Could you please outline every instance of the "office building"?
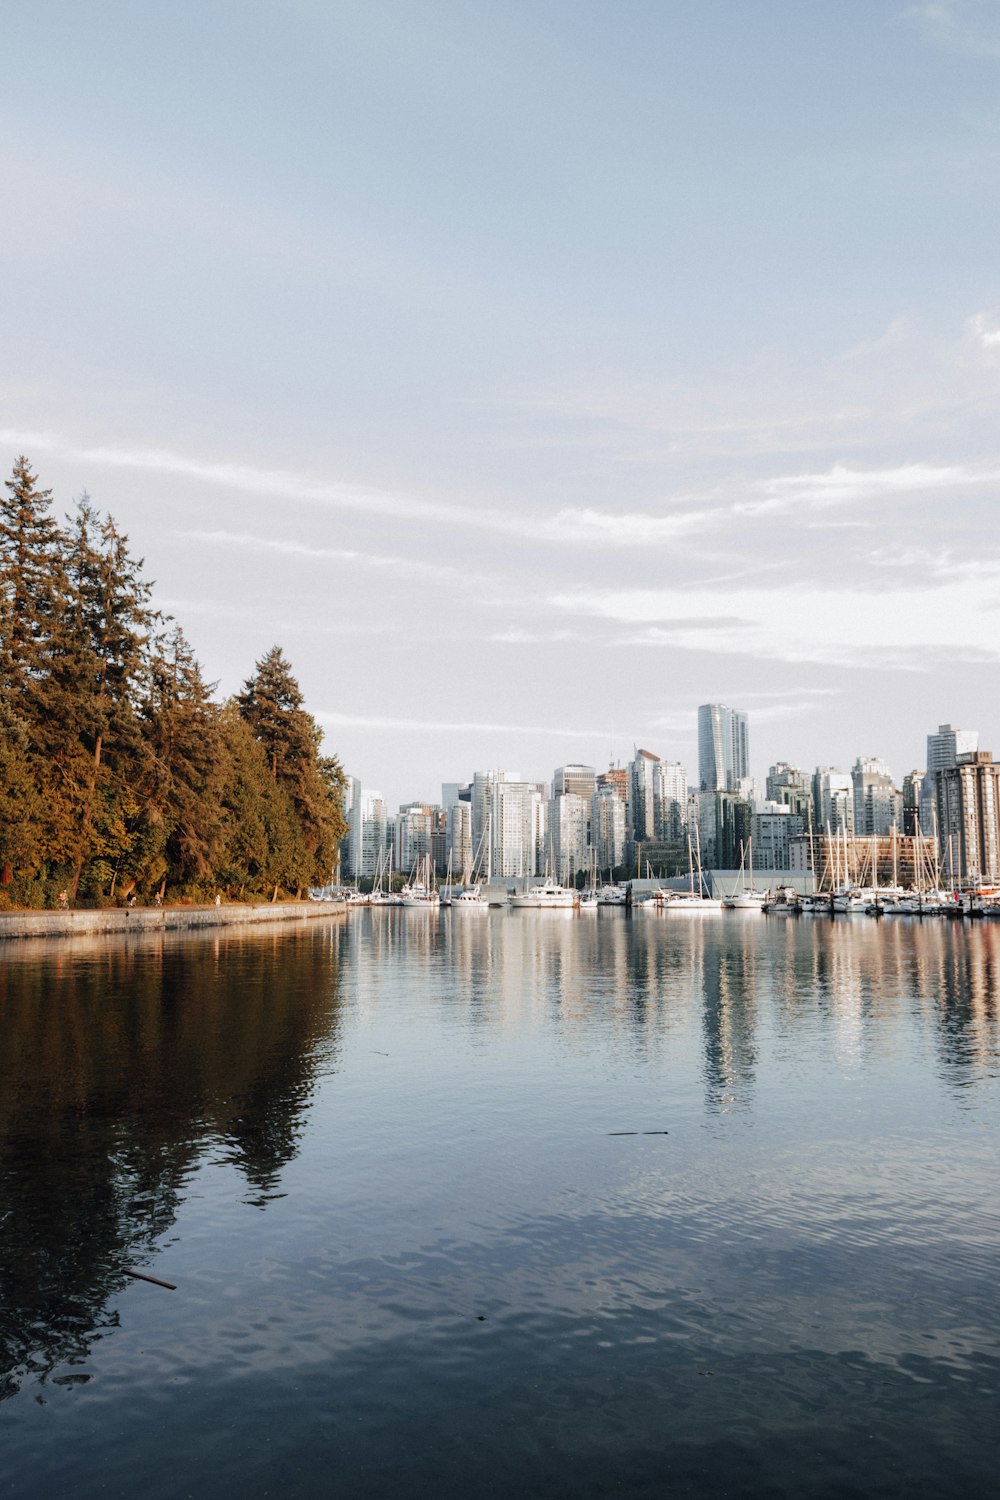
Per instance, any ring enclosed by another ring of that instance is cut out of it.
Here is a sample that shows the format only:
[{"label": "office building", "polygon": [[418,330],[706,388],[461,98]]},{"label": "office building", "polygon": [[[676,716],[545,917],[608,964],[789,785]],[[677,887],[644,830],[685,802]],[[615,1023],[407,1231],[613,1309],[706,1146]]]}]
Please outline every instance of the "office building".
[{"label": "office building", "polygon": [[749,776],[748,730],[747,714],[720,704],[705,704],[698,708],[699,783],[702,791],[733,791],[739,779]]},{"label": "office building", "polygon": [[921,787],[920,810],[920,831],[927,836],[933,836],[936,830],[937,796],[936,777],[938,772],[956,766],[959,757],[975,753],[979,747],[979,732],[975,730],[965,730],[950,724],[939,725],[937,732],[927,735],[926,775]]},{"label": "office building", "polygon": [[386,846],[387,828],[387,812],[381,792],[362,788],[359,778],[349,778],[348,785],[349,798],[346,813],[348,828],[346,837],[341,846],[343,874],[348,879],[373,879]]},{"label": "office building", "polygon": [[471,802],[456,800],[447,807],[447,857],[456,880],[462,878],[467,872],[471,872],[474,854],[472,839],[472,813]]},{"label": "office building", "polygon": [[584,798],[588,804],[596,789],[596,773],[594,767],[581,765],[567,765],[554,769],[552,785],[552,796],[556,797],[566,794],[571,794]]},{"label": "office building", "polygon": [[533,876],[539,870],[539,853],[544,858],[546,827],[544,785],[524,781],[516,771],[492,770],[475,773],[472,785],[472,838],[474,847],[478,848],[483,837],[488,833],[491,852],[491,867],[494,878],[523,878]]},{"label": "office building", "polygon": [[845,832],[852,834],[854,830],[854,797],[852,776],[831,767],[817,767],[812,778],[814,826],[819,834],[829,832],[833,834]]},{"label": "office building", "polygon": [[588,869],[588,834],[590,799],[568,792],[552,797],[549,802],[548,836],[549,840],[549,868],[561,882],[573,884],[577,873]]},{"label": "office building", "polygon": [[659,758],[647,750],[637,749],[629,768],[629,802],[631,843],[636,844],[657,838],[656,807]]},{"label": "office building", "polygon": [[655,819],[657,840],[666,843],[679,843],[684,840],[688,789],[686,769],[679,762],[661,760],[656,771],[655,794]]},{"label": "office building", "polygon": [[625,803],[614,785],[599,784],[591,801],[591,843],[598,869],[603,872],[615,869],[624,863],[626,835],[626,812]]},{"label": "office building", "polygon": [[1000,880],[1000,763],[995,763],[989,751],[977,751],[957,754],[956,765],[939,769],[936,774],[936,801],[942,864],[946,878],[952,882],[995,882]]},{"label": "office building", "polygon": [[859,837],[886,835],[893,827],[900,828],[902,821],[902,796],[894,784],[887,764],[882,759],[871,757],[858,757],[852,771],[854,814],[854,834]]},{"label": "office building", "polygon": [[803,827],[811,827],[813,819],[813,794],[812,779],[809,774],[785,762],[779,762],[769,768],[766,783],[766,800],[788,806],[793,813],[804,818]]},{"label": "office building", "polygon": [[790,868],[790,845],[792,840],[802,835],[806,826],[806,819],[803,813],[795,811],[790,804],[774,800],[766,800],[756,805],[750,819],[751,857],[754,872],[786,870]]}]

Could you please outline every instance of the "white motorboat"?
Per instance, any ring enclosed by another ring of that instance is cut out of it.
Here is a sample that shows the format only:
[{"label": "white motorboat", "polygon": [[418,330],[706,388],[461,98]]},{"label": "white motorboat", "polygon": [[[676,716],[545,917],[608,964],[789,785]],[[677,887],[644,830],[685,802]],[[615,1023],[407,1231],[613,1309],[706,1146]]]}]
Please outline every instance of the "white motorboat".
[{"label": "white motorboat", "polygon": [[489,904],[483,892],[482,885],[477,882],[453,894],[451,902],[452,909],[456,911],[479,911],[484,912],[489,909]]},{"label": "white motorboat", "polygon": [[575,889],[567,888],[550,877],[541,884],[530,888],[524,892],[512,895],[509,904],[514,908],[561,909],[576,908],[580,902],[580,894]]},{"label": "white motorboat", "polygon": [[607,884],[599,888],[597,894],[597,902],[598,906],[621,907],[627,906],[628,901],[628,893],[627,888],[618,884]]}]

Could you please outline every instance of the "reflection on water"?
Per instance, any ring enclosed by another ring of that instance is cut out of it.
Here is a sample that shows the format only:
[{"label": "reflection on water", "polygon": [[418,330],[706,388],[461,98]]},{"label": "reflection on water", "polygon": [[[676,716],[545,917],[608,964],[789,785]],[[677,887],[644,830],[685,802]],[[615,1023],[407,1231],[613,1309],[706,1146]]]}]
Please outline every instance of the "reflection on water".
[{"label": "reflection on water", "polygon": [[[280,1488],[286,1498],[339,1488],[353,1496],[499,1494],[964,1494],[994,1483],[1000,1348],[997,1164],[1000,930],[987,924],[762,919],[758,914],[709,916],[372,910],[280,932],[11,946],[0,973],[0,1376],[13,1472],[25,1493],[230,1497]],[[125,1282],[131,1266],[178,1281],[175,1294]],[[125,1402],[131,1417],[125,1436],[107,1417]]]},{"label": "reflection on water", "polygon": [[208,1153],[233,1165],[244,1177],[251,1200],[262,1206],[278,1186],[282,1169],[295,1152],[318,1060],[336,1047],[338,954],[330,930],[295,939],[217,935],[197,944],[177,938],[91,939],[15,950],[0,971],[0,1018],[3,1052],[0,1085],[0,1396],[11,1394],[25,1378],[45,1378],[59,1365],[75,1366],[116,1317],[104,1311],[111,1292],[121,1290],[124,1269],[142,1266],[171,1225],[193,1168]]}]

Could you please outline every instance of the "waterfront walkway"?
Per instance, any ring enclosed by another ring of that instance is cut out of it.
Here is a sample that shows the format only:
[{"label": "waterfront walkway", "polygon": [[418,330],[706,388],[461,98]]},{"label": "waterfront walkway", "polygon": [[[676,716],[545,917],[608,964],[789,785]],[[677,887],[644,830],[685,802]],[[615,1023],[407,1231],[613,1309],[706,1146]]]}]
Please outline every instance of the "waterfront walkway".
[{"label": "waterfront walkway", "polygon": [[0,939],[71,936],[237,926],[294,919],[326,917],[342,914],[346,907],[341,903],[298,901],[272,903],[236,903],[220,905],[107,908],[102,910],[83,909],[0,912]]}]

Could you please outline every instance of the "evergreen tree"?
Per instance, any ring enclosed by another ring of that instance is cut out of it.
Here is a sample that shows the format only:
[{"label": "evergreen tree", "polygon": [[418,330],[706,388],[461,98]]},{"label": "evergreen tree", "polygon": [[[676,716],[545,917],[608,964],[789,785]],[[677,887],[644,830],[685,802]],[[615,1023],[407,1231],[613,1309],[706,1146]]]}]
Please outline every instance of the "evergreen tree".
[{"label": "evergreen tree", "polygon": [[22,456],[0,495],[0,901],[39,904],[66,886],[90,899],[121,899],[135,889],[198,895],[220,884],[241,894],[290,892],[329,875],[344,828],[342,771],[337,760],[320,756],[321,732],[306,710],[291,667],[277,646],[262,658],[236,701],[220,709],[180,628],[163,635],[141,561],[132,557],[126,536],[83,495],[64,534],[50,516],[51,500]]},{"label": "evergreen tree", "polygon": [[158,885],[162,893],[167,881],[186,889],[213,884],[213,862],[221,836],[223,816],[220,799],[227,769],[224,740],[217,706],[213,703],[195,654],[178,626],[157,642],[151,665],[149,697],[144,712],[146,745],[150,753],[150,774],[145,819],[154,837],[145,874],[146,885]]},{"label": "evergreen tree", "polygon": [[0,498],[0,596],[2,600],[4,633],[0,661],[0,690],[25,702],[30,712],[34,707],[32,686],[44,673],[44,661],[63,577],[59,557],[60,532],[50,513],[51,490],[41,489],[23,454],[16,462],[11,479],[4,482],[5,495]]},{"label": "evergreen tree", "polygon": [[237,701],[242,714],[265,753],[272,778],[292,799],[300,831],[302,848],[291,856],[286,871],[287,888],[299,890],[313,881],[326,879],[335,859],[337,844],[347,827],[342,812],[344,778],[336,761],[323,761],[319,754],[322,735],[313,717],[302,709],[302,694],[281,648],[275,645],[256,665],[255,675],[247,680]]},{"label": "evergreen tree", "polygon": [[[131,557],[127,540],[111,517],[99,517],[85,496],[79,505],[69,539],[70,592],[64,614],[61,661],[79,674],[75,685],[63,681],[61,697],[69,711],[74,733],[61,736],[67,762],[66,781],[79,803],[79,815],[71,853],[74,895],[88,860],[113,861],[120,866],[141,804],[141,783],[148,770],[148,748],[143,739],[137,708],[148,672],[150,636],[158,617],[150,605],[151,585],[142,577],[142,561]],[[80,782],[80,750],[85,751],[88,764]],[[111,839],[112,847],[102,847],[101,827]],[[95,885],[103,884],[103,869],[95,871]]]}]

